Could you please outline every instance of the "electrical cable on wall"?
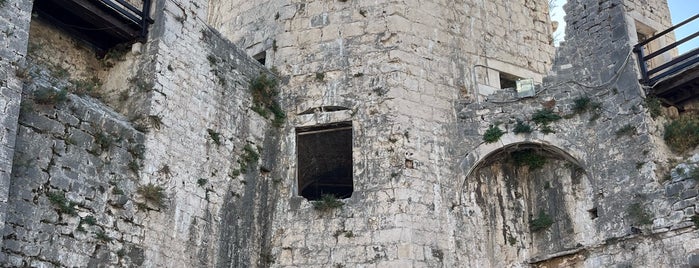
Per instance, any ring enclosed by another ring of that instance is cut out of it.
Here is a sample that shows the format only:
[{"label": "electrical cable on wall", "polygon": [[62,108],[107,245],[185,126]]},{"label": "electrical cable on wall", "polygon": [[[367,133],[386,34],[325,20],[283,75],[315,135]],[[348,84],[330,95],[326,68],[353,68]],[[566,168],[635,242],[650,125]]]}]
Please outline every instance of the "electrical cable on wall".
[{"label": "electrical cable on wall", "polygon": [[[630,49],[623,63],[617,70],[613,76],[610,79],[603,83],[598,85],[588,85],[578,81],[574,80],[569,80],[545,87],[535,92],[534,97],[538,96],[542,92],[549,89],[559,87],[563,85],[570,84],[578,85],[578,86],[589,89],[600,89],[608,86],[617,81],[618,81],[622,71],[625,69],[628,64],[633,53],[633,49]],[[511,103],[519,101],[521,99],[511,99],[513,100],[497,101],[485,100],[490,103],[499,104]],[[484,67],[494,69],[490,67],[481,65],[474,65],[474,80],[475,78],[475,67]],[[594,96],[600,96],[605,93],[601,93]]]}]

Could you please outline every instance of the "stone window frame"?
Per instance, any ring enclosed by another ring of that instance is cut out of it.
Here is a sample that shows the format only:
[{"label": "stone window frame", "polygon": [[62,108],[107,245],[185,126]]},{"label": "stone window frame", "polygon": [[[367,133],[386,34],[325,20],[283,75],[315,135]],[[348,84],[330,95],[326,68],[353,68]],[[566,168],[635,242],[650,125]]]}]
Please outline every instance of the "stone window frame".
[{"label": "stone window frame", "polygon": [[[642,41],[637,38],[641,35],[650,37],[671,26],[663,27],[661,23],[658,22],[646,17],[637,11],[633,11],[626,14],[627,28],[629,37],[630,47],[632,47]],[[673,42],[674,42],[674,33],[669,37],[665,37],[655,40],[644,46],[644,54],[647,55]],[[671,60],[677,56],[677,49],[673,49],[656,57],[649,62],[648,69],[651,69]],[[635,52],[633,55],[635,63],[637,61]],[[640,71],[638,75],[640,80]]]},{"label": "stone window frame", "polygon": [[524,79],[532,78],[535,83],[541,83],[543,80],[543,75],[535,72],[524,67],[517,66],[512,64],[493,59],[487,59],[484,65],[479,64],[474,66],[474,77],[477,91],[475,93],[477,101],[482,97],[490,95],[499,90],[505,89],[500,85],[502,76],[509,77],[514,77]]},{"label": "stone window frame", "polygon": [[[290,172],[294,179],[291,185],[291,194],[293,198],[299,198],[311,201],[301,195],[301,190],[299,186],[299,167],[298,156],[297,129],[307,129],[317,127],[330,126],[343,123],[351,126],[352,132],[351,138],[352,150],[351,148],[352,159],[351,176],[353,184],[352,195],[358,190],[358,184],[356,180],[355,168],[357,159],[356,144],[356,140],[359,132],[358,122],[352,119],[354,111],[348,107],[334,105],[332,106],[319,106],[315,107],[310,103],[306,103],[298,106],[297,108],[299,112],[293,121],[294,131],[290,133],[289,138],[293,143],[294,156]],[[302,108],[304,107],[312,107],[310,108]],[[352,198],[350,196],[345,198]]]}]

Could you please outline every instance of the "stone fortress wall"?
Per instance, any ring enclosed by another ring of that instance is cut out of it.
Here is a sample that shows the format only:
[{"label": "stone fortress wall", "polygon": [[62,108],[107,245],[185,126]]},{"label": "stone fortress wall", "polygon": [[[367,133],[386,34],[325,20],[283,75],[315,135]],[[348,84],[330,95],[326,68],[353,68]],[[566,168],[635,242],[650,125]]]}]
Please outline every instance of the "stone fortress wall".
[{"label": "stone fortress wall", "polygon": [[[2,161],[8,168],[7,209],[3,216],[4,231],[1,264],[13,267],[160,266],[164,267],[199,266],[237,267],[258,265],[265,239],[274,193],[271,189],[273,171],[261,172],[258,166],[274,164],[276,144],[267,132],[273,130],[270,121],[250,111],[251,101],[248,84],[262,73],[271,74],[204,23],[206,5],[187,1],[158,1],[152,14],[154,21],[148,43],[131,47],[100,60],[87,48],[64,33],[30,17],[31,4],[24,1],[7,1],[0,10],[13,15],[15,30],[7,42],[7,60],[8,86],[3,85],[3,92],[17,92],[7,98],[8,123],[3,125],[10,138],[1,140],[13,161]],[[11,119],[13,108],[18,119]],[[65,100],[59,93],[66,90]]]},{"label": "stone fortress wall", "polygon": [[[665,118],[652,118],[645,107],[634,61],[627,55],[636,38],[630,19],[664,27],[670,23],[664,0],[651,5],[629,0],[569,0],[566,6],[568,26],[565,45],[553,55],[546,1],[209,1],[168,0],[155,3],[149,41],[102,61],[63,33],[30,18],[31,4],[8,0],[0,11],[18,13],[8,25],[13,29],[0,48],[3,78],[3,135],[0,140],[0,186],[7,184],[0,213],[4,229],[0,262],[13,266],[29,266],[299,267],[431,267],[560,266],[593,267],[619,265],[676,267],[696,262],[699,238],[690,218],[696,213],[697,183],[683,171],[697,166],[698,158],[673,155],[660,139]],[[352,121],[352,161],[353,193],[339,210],[319,211],[299,194],[296,128]],[[280,82],[278,101],[286,114],[283,123],[262,117],[250,84],[265,76]],[[501,73],[539,81],[537,97],[518,100],[511,89],[499,90]],[[47,104],[40,94],[68,88],[67,100]],[[544,124],[536,124],[533,114],[546,109],[564,118]],[[493,126],[507,132],[494,143],[483,143],[484,136]],[[532,154],[545,159],[539,167],[517,161]],[[580,112],[573,107],[583,97],[596,104]],[[518,121],[533,128],[530,134],[514,134]],[[554,222],[539,229],[532,227],[546,215]],[[255,62],[263,56],[270,71]],[[675,169],[668,157],[682,159]]]}]

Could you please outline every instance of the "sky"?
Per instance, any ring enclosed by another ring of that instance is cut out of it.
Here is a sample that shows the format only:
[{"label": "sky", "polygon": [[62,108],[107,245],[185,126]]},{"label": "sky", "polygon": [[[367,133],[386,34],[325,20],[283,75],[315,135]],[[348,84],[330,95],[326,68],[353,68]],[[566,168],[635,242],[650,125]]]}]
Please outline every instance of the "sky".
[{"label": "sky", "polygon": [[[699,1],[695,0],[668,0],[668,4],[671,12],[673,25],[682,22],[682,21],[699,13]],[[694,21],[679,28],[675,32],[676,36],[676,40],[679,40],[698,31],[699,31],[699,18],[694,20]],[[680,54],[688,51],[694,48],[699,48],[699,37],[695,37],[690,41],[680,46],[679,49]]]},{"label": "sky", "polygon": [[[694,15],[699,14],[699,0],[668,0],[668,3],[672,17],[673,25],[678,23]],[[563,11],[562,7],[566,0],[554,0],[555,4],[555,8],[551,10],[552,20],[560,22],[558,29],[554,34],[555,45],[558,46],[559,42],[564,40],[564,36],[565,22],[563,18],[565,14]],[[699,18],[690,23],[678,28],[675,32],[677,41],[695,32],[699,31]],[[680,54],[695,48],[699,48],[699,37],[695,37],[695,38],[679,47]],[[660,29],[661,31],[665,29]]]}]

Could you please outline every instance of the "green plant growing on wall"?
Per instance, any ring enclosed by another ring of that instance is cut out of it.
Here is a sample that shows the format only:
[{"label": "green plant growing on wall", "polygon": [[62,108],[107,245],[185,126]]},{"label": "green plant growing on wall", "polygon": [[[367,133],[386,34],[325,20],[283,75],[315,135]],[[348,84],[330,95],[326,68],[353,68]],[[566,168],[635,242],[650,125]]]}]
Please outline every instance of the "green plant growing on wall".
[{"label": "green plant growing on wall", "polygon": [[313,201],[313,205],[314,209],[321,211],[329,211],[338,208],[342,207],[344,204],[343,202],[337,199],[334,195],[330,194],[323,194],[319,200]]},{"label": "green plant growing on wall", "polygon": [[53,78],[61,79],[65,79],[69,77],[70,75],[69,71],[65,68],[59,65],[60,64],[50,65],[49,69]]},{"label": "green plant growing on wall", "polygon": [[542,210],[538,214],[537,218],[535,218],[529,221],[530,226],[530,230],[533,232],[537,232],[549,228],[554,222],[550,215],[549,215]]},{"label": "green plant growing on wall", "polygon": [[551,128],[549,124],[556,121],[560,120],[562,118],[559,114],[554,113],[552,109],[545,108],[538,110],[534,113],[532,117],[532,121],[536,123],[539,127],[541,132],[545,134],[555,133],[555,131]]},{"label": "green plant growing on wall", "polygon": [[699,118],[690,116],[683,116],[678,119],[673,121],[665,126],[664,140],[669,147],[675,152],[682,153],[689,151],[699,145]]},{"label": "green plant growing on wall", "polygon": [[207,129],[207,132],[209,136],[215,145],[220,146],[221,144],[221,135],[220,133],[215,131],[212,129]]},{"label": "green plant growing on wall", "polygon": [[517,239],[514,237],[510,235],[509,234],[507,239],[509,244],[509,245],[513,246],[517,243]]},{"label": "green plant growing on wall", "polygon": [[520,166],[527,166],[531,170],[535,170],[541,168],[546,164],[547,160],[545,156],[538,154],[535,150],[529,149],[522,149],[524,150],[519,150],[511,153],[511,156],[514,161],[515,165]]},{"label": "green plant growing on wall", "polygon": [[598,110],[601,106],[602,104],[598,102],[592,101],[592,99],[586,96],[582,96],[573,100],[573,105],[572,110],[574,115],[581,114],[585,112],[590,111]]},{"label": "green plant growing on wall", "polygon": [[112,241],[112,238],[107,235],[106,232],[102,231],[95,233],[95,238],[103,242],[105,242],[107,243]]},{"label": "green plant growing on wall", "polygon": [[131,48],[128,44],[119,44],[112,48],[107,51],[102,59],[102,63],[106,65],[106,67],[113,67],[113,63],[109,63],[106,61],[111,60],[122,61]]},{"label": "green plant growing on wall", "polygon": [[345,231],[344,236],[344,237],[349,238],[351,238],[355,236],[353,232],[354,231]]},{"label": "green plant growing on wall", "polygon": [[72,89],[71,91],[77,95],[88,95],[95,98],[100,99],[101,97],[100,93],[98,90],[101,86],[101,81],[96,77],[92,77],[88,79],[71,80],[72,85]]},{"label": "green plant growing on wall", "polygon": [[544,134],[549,134],[556,133],[551,127],[550,125],[541,125],[540,127],[540,131]]},{"label": "green plant growing on wall", "polygon": [[211,54],[210,53],[207,57],[207,59],[211,67],[213,67],[217,65],[218,61],[217,57],[215,55]]},{"label": "green plant growing on wall", "polygon": [[154,205],[159,208],[165,208],[165,202],[166,196],[164,188],[163,188],[152,183],[140,186],[137,190],[137,193],[141,195],[147,203],[150,203]]},{"label": "green plant growing on wall", "polygon": [[252,96],[253,104],[251,108],[254,111],[265,118],[268,118],[269,114],[268,111],[271,111],[274,116],[273,122],[272,122],[275,127],[281,127],[285,121],[286,115],[278,101],[276,99],[279,93],[277,86],[277,82],[275,79],[267,77],[266,73],[262,73],[256,78],[251,80],[249,88]]},{"label": "green plant growing on wall", "polygon": [[124,194],[124,191],[120,188],[118,186],[114,186],[112,189],[112,194],[116,195],[120,195]]},{"label": "green plant growing on wall", "polygon": [[544,108],[546,109],[540,109],[535,112],[532,117],[532,121],[539,125],[547,125],[553,122],[560,120],[562,117],[554,112],[550,109]]},{"label": "green plant growing on wall", "polygon": [[533,130],[531,126],[525,123],[521,120],[517,119],[517,122],[513,130],[513,133],[517,134],[524,133],[531,133]]},{"label": "green plant growing on wall", "polygon": [[138,172],[141,168],[141,164],[138,163],[138,160],[134,159],[130,161],[129,160],[128,168],[129,166],[129,170],[131,170],[134,174],[138,174]]},{"label": "green plant growing on wall", "polygon": [[95,217],[90,215],[91,216],[86,216],[85,218],[81,219],[81,223],[84,223],[90,225],[95,225],[97,222]]},{"label": "green plant growing on wall", "polygon": [[644,225],[651,224],[652,222],[652,214],[640,203],[636,202],[629,205],[626,212],[627,216],[633,220],[635,224]]},{"label": "green plant growing on wall", "polygon": [[57,207],[57,211],[62,214],[77,215],[77,214],[74,206],[78,204],[68,200],[67,199],[64,193],[60,191],[53,192],[49,192],[47,195],[48,199],[53,205]]},{"label": "green plant growing on wall", "polygon": [[64,89],[59,90],[55,90],[51,88],[43,88],[37,90],[33,92],[34,98],[34,102],[38,104],[47,105],[53,105],[65,102],[67,99],[67,91]]},{"label": "green plant growing on wall", "polygon": [[243,149],[243,153],[239,159],[238,160],[239,165],[240,163],[240,168],[242,171],[246,171],[248,167],[258,162],[260,156],[259,154],[253,146],[247,143]]},{"label": "green plant growing on wall", "polygon": [[654,97],[649,97],[645,99],[644,104],[645,106],[648,110],[652,118],[655,118],[661,115],[662,111],[662,105],[659,99]]},{"label": "green plant growing on wall", "polygon": [[113,142],[112,138],[108,135],[101,131],[100,131],[96,133],[94,137],[95,141],[99,146],[102,151],[108,151],[111,146]]},{"label": "green plant growing on wall", "polygon": [[699,215],[693,215],[691,218],[691,220],[693,223],[696,229],[699,229]]},{"label": "green plant growing on wall", "polygon": [[623,136],[631,136],[635,134],[636,132],[636,127],[629,124],[627,124],[623,126],[615,132],[616,137],[619,138]]},{"label": "green plant growing on wall", "polygon": [[582,96],[573,100],[573,105],[572,109],[574,114],[580,114],[586,112],[590,107],[591,102],[592,102],[590,98],[586,96]]},{"label": "green plant growing on wall", "polygon": [[692,168],[688,173],[688,177],[697,181],[698,183],[699,181],[699,166]]},{"label": "green plant growing on wall", "polygon": [[505,134],[505,132],[503,131],[498,127],[494,125],[490,125],[488,129],[486,131],[483,136],[483,141],[486,143],[492,143],[497,142],[500,138],[501,136]]}]

